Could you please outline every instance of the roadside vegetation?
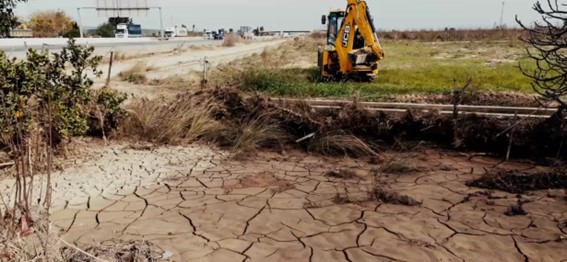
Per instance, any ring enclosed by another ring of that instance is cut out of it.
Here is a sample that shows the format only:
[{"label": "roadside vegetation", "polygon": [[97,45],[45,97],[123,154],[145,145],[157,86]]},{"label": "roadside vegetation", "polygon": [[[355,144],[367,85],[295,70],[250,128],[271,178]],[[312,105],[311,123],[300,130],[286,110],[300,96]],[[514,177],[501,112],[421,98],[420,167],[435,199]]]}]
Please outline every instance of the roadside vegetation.
[{"label": "roadside vegetation", "polygon": [[[40,253],[34,257],[63,256],[61,247],[49,250],[51,240],[59,239],[48,228],[33,233],[30,228],[36,220],[32,202],[40,198],[41,215],[49,214],[51,182],[41,196],[32,197],[33,187],[25,183],[45,173],[48,181],[54,169],[53,158],[56,152],[63,151],[67,141],[78,136],[114,137],[155,144],[209,143],[230,151],[234,157],[252,155],[258,149],[284,152],[288,149],[301,149],[314,154],[377,159],[384,150],[411,148],[426,142],[442,147],[484,152],[500,156],[564,159],[567,155],[562,143],[566,138],[564,118],[559,115],[548,119],[527,119],[519,122],[515,117],[500,119],[474,115],[407,112],[392,114],[369,111],[358,105],[357,100],[383,100],[392,95],[419,94],[448,95],[471,78],[475,91],[532,93],[531,80],[517,68],[520,63],[525,70],[534,69],[534,62],[525,55],[525,45],[517,39],[518,31],[456,32],[449,30],[439,33],[423,32],[389,33],[383,44],[388,53],[382,65],[382,72],[374,83],[342,82],[321,82],[315,64],[318,45],[323,41],[320,35],[294,39],[275,49],[267,49],[263,53],[223,65],[213,71],[210,83],[172,98],[146,99],[133,99],[125,106],[126,96],[107,89],[92,90],[93,81],[86,76],[89,71],[100,77],[98,66],[102,58],[93,55],[94,48],[76,45],[72,39],[61,53],[52,54],[30,50],[26,60],[9,59],[0,50],[0,70],[5,73],[0,76],[0,147],[9,153],[14,167],[12,171],[19,184],[14,200],[3,202],[0,208],[0,219],[7,233],[0,237],[0,261],[8,254],[7,260],[34,259],[17,252],[31,247],[13,247],[20,236],[32,235],[32,248]],[[314,111],[302,102],[285,103],[271,100],[270,96],[340,98],[356,96],[354,103],[335,109]],[[371,198],[382,202],[419,206],[419,201],[395,193],[376,180]],[[148,84],[145,73],[153,69],[145,64],[139,63],[119,74],[120,79],[137,84]],[[413,169],[406,162],[393,160],[382,170],[391,173],[408,173]],[[150,81],[149,85],[185,85],[185,79],[175,79]],[[475,34],[474,41],[460,41],[463,35]],[[479,38],[484,34],[490,35],[487,42]],[[233,45],[227,37],[226,46]],[[339,196],[337,202],[346,201]]]},{"label": "roadside vegetation", "polygon": [[130,82],[136,84],[145,84],[149,81],[148,80],[146,76],[146,73],[153,70],[153,68],[144,63],[140,62],[138,62],[128,69],[119,73],[118,76],[122,81]]},{"label": "roadside vegetation", "polygon": [[423,94],[439,94],[450,93],[455,83],[462,86],[471,77],[476,91],[510,92],[532,93],[531,80],[523,75],[518,67],[520,63],[528,70],[534,67],[534,63],[525,55],[525,45],[518,39],[519,33],[513,31],[505,34],[505,39],[484,41],[439,41],[429,42],[431,33],[423,33],[429,35],[422,38],[410,32],[406,37],[390,37],[382,43],[386,51],[386,58],[381,63],[381,72],[373,83],[347,82],[320,82],[316,62],[317,46],[325,40],[318,35],[314,37],[298,38],[275,49],[268,49],[258,56],[254,56],[230,63],[219,68],[213,78],[216,85],[231,85],[245,91],[256,91],[265,92],[273,96],[306,97],[350,97],[357,93],[363,100],[378,101],[387,99],[390,95]]},{"label": "roadside vegetation", "polygon": [[[54,156],[59,152],[65,152],[66,145],[73,137],[87,135],[103,137],[118,127],[118,123],[127,116],[121,105],[126,97],[108,89],[92,90],[93,80],[87,77],[87,73],[92,72],[96,77],[101,74],[97,68],[102,57],[93,55],[94,48],[77,45],[72,38],[61,52],[52,54],[46,51],[29,50],[26,59],[10,59],[0,50],[0,129],[0,148],[10,156],[11,162],[4,167],[12,167],[7,171],[16,181],[15,190],[6,196],[2,191],[0,210],[0,260],[17,261],[27,261],[42,257],[48,260],[52,259],[54,242],[50,241],[53,232],[49,232],[48,217],[51,200],[51,175],[55,170]],[[34,181],[41,183],[43,189],[38,193]],[[21,237],[28,237],[25,242]]]}]

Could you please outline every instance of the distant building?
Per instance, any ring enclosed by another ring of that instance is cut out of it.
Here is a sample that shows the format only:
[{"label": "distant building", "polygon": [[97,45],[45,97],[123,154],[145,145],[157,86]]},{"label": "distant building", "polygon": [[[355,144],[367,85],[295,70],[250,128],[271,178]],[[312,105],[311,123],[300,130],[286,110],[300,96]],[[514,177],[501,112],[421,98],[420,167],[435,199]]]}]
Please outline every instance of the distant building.
[{"label": "distant building", "polygon": [[247,39],[253,39],[254,37],[254,36],[253,32],[252,27],[248,26],[241,26],[240,31],[239,29],[239,34],[242,38]]}]

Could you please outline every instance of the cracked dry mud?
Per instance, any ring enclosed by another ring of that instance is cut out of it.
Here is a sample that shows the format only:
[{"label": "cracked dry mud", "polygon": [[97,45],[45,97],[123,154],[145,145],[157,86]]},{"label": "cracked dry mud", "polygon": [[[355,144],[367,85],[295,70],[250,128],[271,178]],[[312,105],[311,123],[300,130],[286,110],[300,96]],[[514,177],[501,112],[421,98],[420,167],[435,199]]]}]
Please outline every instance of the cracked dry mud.
[{"label": "cracked dry mud", "polygon": [[[464,184],[498,164],[499,160],[479,157],[470,160],[453,152],[426,150],[411,159],[412,173],[379,175],[393,190],[422,202],[420,206],[409,207],[366,201],[373,184],[373,170],[378,167],[362,160],[316,157],[297,152],[287,156],[265,153],[246,161],[232,160],[213,150],[202,147],[187,148],[164,148],[148,151],[116,148],[102,152],[103,156],[63,174],[82,171],[93,177],[118,178],[122,177],[120,186],[109,186],[92,191],[82,190],[82,195],[56,194],[59,206],[51,218],[66,240],[80,245],[119,240],[148,240],[175,255],[171,259],[177,261],[469,261],[567,261],[567,241],[561,241],[567,233],[567,203],[562,192],[538,192],[521,197],[531,202],[524,205],[527,216],[505,216],[507,209],[519,199],[517,195],[497,191],[493,192],[468,187]],[[324,176],[328,171],[347,168],[357,174],[346,179]],[[499,168],[531,170],[540,168],[522,164],[500,164]],[[353,204],[336,204],[332,201],[338,196],[352,200]],[[149,183],[139,181],[162,181]]]}]

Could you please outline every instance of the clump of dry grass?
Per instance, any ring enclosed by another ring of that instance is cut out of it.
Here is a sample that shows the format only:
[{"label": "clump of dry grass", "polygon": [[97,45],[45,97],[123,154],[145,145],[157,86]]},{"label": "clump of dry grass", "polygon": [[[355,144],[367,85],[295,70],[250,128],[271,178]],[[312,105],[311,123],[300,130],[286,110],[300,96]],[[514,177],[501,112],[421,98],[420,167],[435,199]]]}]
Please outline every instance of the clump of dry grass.
[{"label": "clump of dry grass", "polygon": [[36,223],[31,234],[24,236],[19,235],[11,236],[3,227],[2,235],[0,235],[0,261],[35,261],[39,258],[43,258],[47,261],[66,261],[63,252],[61,252],[61,243],[58,238],[53,232],[49,232],[46,221],[43,220]]},{"label": "clump of dry grass", "polygon": [[149,85],[172,90],[187,90],[191,87],[195,87],[197,83],[197,81],[191,80],[186,77],[178,76],[173,76],[163,79],[154,79],[149,82]]},{"label": "clump of dry grass", "polygon": [[[152,243],[147,241],[129,241],[129,242],[90,246],[85,248],[83,252],[76,252],[71,248],[65,247],[62,252],[70,254],[65,254],[65,261],[93,261],[93,257],[88,255],[92,255],[97,258],[106,261],[116,261],[145,262],[160,261],[162,258],[163,251],[158,247]],[[70,252],[65,252],[69,250]]]},{"label": "clump of dry grass", "polygon": [[237,154],[243,152],[255,150],[263,146],[278,144],[282,141],[285,136],[285,134],[281,128],[276,124],[270,122],[270,114],[264,114],[247,120],[236,128],[233,142],[232,151]]},{"label": "clump of dry grass", "polygon": [[145,73],[153,70],[154,68],[148,66],[144,63],[141,62],[137,63],[129,69],[125,71],[120,72],[118,76],[119,76],[122,81],[125,81],[130,82],[136,84],[145,84],[149,81],[148,80],[145,74]]},{"label": "clump of dry grass", "polygon": [[422,202],[418,201],[411,197],[407,195],[402,195],[395,191],[389,186],[389,182],[387,180],[387,176],[384,176],[380,169],[374,169],[370,172],[372,172],[373,179],[372,184],[372,190],[368,193],[368,197],[370,201],[376,201],[388,204],[400,205],[411,206],[418,206],[422,204]]},{"label": "clump of dry grass", "polygon": [[113,56],[113,60],[116,61],[121,61],[126,60],[130,58],[127,54],[121,51],[114,51]]},{"label": "clump of dry grass", "polygon": [[384,166],[382,170],[383,172],[391,174],[401,174],[410,173],[414,172],[419,171],[414,164],[416,155],[411,154],[401,154],[387,161]]},{"label": "clump of dry grass", "polygon": [[505,215],[510,216],[524,216],[528,215],[528,212],[523,207],[527,202],[519,199],[516,204],[510,206],[505,213]]},{"label": "clump of dry grass", "polygon": [[161,259],[163,251],[155,245],[146,241],[133,241],[121,243],[97,244],[82,248],[77,247],[67,242],[59,237],[51,230],[47,230],[47,224],[46,221],[36,224],[33,233],[25,237],[19,236],[12,238],[0,239],[0,261],[35,261],[66,262],[89,261],[121,261],[142,262],[157,261]]},{"label": "clump of dry grass", "polygon": [[[127,60],[131,57],[121,51],[113,51],[113,58],[112,58],[114,62]],[[108,55],[103,58],[102,62],[106,63],[110,62],[110,55]]]},{"label": "clump of dry grass", "polygon": [[319,153],[323,155],[344,155],[357,157],[364,156],[375,156],[378,154],[373,150],[363,141],[359,138],[353,135],[344,134],[338,133],[332,133],[328,134],[325,134],[321,136],[316,136],[311,141],[308,147],[309,151]]},{"label": "clump of dry grass", "polygon": [[319,40],[324,39],[327,37],[327,31],[325,30],[321,30],[319,31],[313,31],[310,35],[309,33],[309,37],[315,39]]},{"label": "clump of dry grass", "polygon": [[237,36],[231,34],[227,34],[229,35],[226,35],[223,41],[222,46],[225,47],[232,47],[236,46],[236,44],[240,42],[240,38]]},{"label": "clump of dry grass", "polygon": [[370,194],[370,199],[388,204],[400,205],[411,206],[418,206],[422,204],[422,203],[416,200],[411,197],[406,195],[402,195],[392,190],[381,187],[375,187]]},{"label": "clump of dry grass", "polygon": [[352,179],[359,178],[357,174],[353,170],[347,169],[341,169],[337,170],[333,170],[326,173],[325,174],[326,177],[328,177],[340,179]]},{"label": "clump of dry grass", "polygon": [[132,102],[127,109],[130,114],[129,119],[125,121],[121,133],[126,136],[129,136],[153,142],[170,143],[178,142],[182,140],[196,140],[202,138],[211,136],[223,129],[223,125],[214,119],[212,115],[215,105],[211,100],[202,101],[190,96],[179,96],[177,100],[173,102],[162,99],[152,100],[143,99]]}]

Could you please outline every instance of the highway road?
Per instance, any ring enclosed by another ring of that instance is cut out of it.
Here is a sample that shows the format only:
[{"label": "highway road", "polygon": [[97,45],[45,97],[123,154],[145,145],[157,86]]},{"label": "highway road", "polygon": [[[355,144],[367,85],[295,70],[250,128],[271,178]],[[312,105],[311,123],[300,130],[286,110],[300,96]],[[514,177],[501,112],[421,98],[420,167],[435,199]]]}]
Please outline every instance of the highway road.
[{"label": "highway road", "polygon": [[[199,37],[190,37],[186,38],[178,38],[167,40],[158,40],[154,38],[123,39],[107,38],[89,38],[77,39],[77,43],[90,45],[96,48],[96,54],[103,55],[107,54],[111,51],[126,52],[140,54],[152,53],[169,51],[177,48],[181,48],[190,46],[207,45],[220,45],[220,41],[206,40]],[[4,51],[10,57],[25,58],[27,48],[42,49],[46,48],[53,52],[59,52],[66,44],[67,39],[61,38],[31,38],[29,39],[0,39],[0,49]]]}]

